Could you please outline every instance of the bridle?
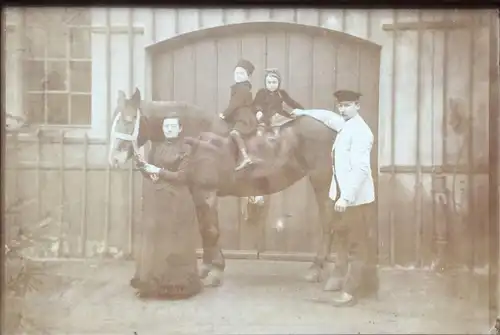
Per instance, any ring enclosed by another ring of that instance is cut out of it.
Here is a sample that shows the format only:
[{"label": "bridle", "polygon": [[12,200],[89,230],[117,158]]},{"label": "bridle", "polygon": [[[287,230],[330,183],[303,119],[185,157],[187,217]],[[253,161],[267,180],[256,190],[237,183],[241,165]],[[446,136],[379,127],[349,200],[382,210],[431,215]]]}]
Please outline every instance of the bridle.
[{"label": "bridle", "polygon": [[[116,139],[119,139],[131,142],[133,147],[134,154],[134,158],[137,158],[139,153],[139,148],[137,142],[138,137],[139,133],[140,122],[141,112],[139,107],[136,112],[136,118],[132,134],[128,134],[116,131],[116,126],[122,114],[121,112],[118,112],[114,119],[111,129],[110,140],[110,149],[114,147]],[[112,162],[111,156],[112,154],[112,150],[109,150],[108,159],[111,165]]]}]

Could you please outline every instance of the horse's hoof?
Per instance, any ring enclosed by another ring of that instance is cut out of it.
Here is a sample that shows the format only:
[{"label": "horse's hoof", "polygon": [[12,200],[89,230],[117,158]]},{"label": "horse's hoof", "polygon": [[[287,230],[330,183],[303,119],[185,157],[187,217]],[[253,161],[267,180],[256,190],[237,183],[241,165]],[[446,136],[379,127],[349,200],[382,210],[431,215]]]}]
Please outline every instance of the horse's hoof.
[{"label": "horse's hoof", "polygon": [[207,276],[203,280],[203,282],[204,286],[211,287],[217,287],[222,285],[223,277],[223,271],[214,267],[210,271]]},{"label": "horse's hoof", "polygon": [[203,279],[207,277],[212,267],[210,266],[212,265],[202,263],[199,268],[198,270],[198,274],[201,279]]},{"label": "horse's hoof", "polygon": [[337,291],[341,290],[342,286],[342,280],[341,278],[331,277],[329,277],[323,289],[325,291]]},{"label": "horse's hoof", "polygon": [[321,269],[318,267],[313,266],[313,267],[310,268],[304,277],[305,280],[309,282],[318,282],[320,281],[321,273]]},{"label": "horse's hoof", "polygon": [[131,287],[136,289],[139,288],[140,284],[140,280],[136,277],[133,277],[130,281],[129,283]]}]

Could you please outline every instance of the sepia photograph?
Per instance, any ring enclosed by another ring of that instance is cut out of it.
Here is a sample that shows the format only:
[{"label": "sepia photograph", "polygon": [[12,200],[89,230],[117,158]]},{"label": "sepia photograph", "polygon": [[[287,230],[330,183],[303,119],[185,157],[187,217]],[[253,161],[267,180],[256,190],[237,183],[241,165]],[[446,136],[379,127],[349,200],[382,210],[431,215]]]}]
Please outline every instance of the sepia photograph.
[{"label": "sepia photograph", "polygon": [[2,167],[4,272],[2,334],[128,334],[132,335],[293,334],[500,334],[499,218],[500,214],[500,12],[495,9],[409,9],[253,7],[2,7],[2,51],[3,163]]}]

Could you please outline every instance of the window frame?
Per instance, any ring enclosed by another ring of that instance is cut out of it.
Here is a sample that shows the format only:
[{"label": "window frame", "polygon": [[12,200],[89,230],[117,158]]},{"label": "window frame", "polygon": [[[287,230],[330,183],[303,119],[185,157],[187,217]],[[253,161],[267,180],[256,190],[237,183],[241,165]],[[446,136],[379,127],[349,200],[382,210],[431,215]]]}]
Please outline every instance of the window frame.
[{"label": "window frame", "polygon": [[[83,24],[64,24],[65,33],[64,44],[61,48],[64,52],[64,57],[48,57],[49,47],[45,43],[43,58],[39,55],[33,56],[24,52],[22,60],[23,73],[25,86],[23,91],[25,104],[28,102],[31,95],[43,95],[43,116],[38,119],[34,119],[31,115],[24,115],[28,118],[27,123],[35,127],[45,129],[74,129],[91,130],[93,125],[92,100],[92,36],[92,12],[91,8],[81,8],[86,11],[89,19]],[[65,90],[53,90],[43,87],[38,90],[27,87],[28,80],[26,70],[26,64],[30,62],[43,62],[43,77],[45,81],[49,74],[49,62],[56,62],[64,63],[65,69]],[[64,94],[66,102],[66,109],[63,123],[53,123],[50,119],[50,112],[48,108],[49,97],[58,94]],[[76,91],[72,86],[71,80],[76,71],[72,68],[74,63],[86,63],[90,69],[88,74],[89,78],[85,78],[89,84],[88,91]],[[88,120],[86,123],[74,123],[75,115],[74,96],[84,96],[88,97],[88,110],[85,116]],[[74,55],[72,48],[74,35],[73,31],[79,31],[83,31],[89,36],[86,47],[88,50],[86,57],[79,55]],[[51,34],[50,27],[47,27],[46,34]],[[26,15],[27,11],[22,14]]]}]

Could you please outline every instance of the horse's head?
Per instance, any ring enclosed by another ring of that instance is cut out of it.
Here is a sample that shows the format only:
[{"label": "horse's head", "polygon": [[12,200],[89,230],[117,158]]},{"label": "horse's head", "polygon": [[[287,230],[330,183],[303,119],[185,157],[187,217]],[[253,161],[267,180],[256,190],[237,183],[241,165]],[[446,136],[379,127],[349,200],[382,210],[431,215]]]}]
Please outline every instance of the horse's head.
[{"label": "horse's head", "polygon": [[108,158],[109,164],[113,167],[117,167],[123,164],[129,159],[131,158],[131,148],[135,154],[140,146],[139,141],[139,135],[141,120],[141,113],[140,109],[141,101],[141,92],[136,88],[132,96],[128,99],[123,91],[119,90],[118,95],[117,106],[114,113],[115,115],[110,131],[110,145]]}]

